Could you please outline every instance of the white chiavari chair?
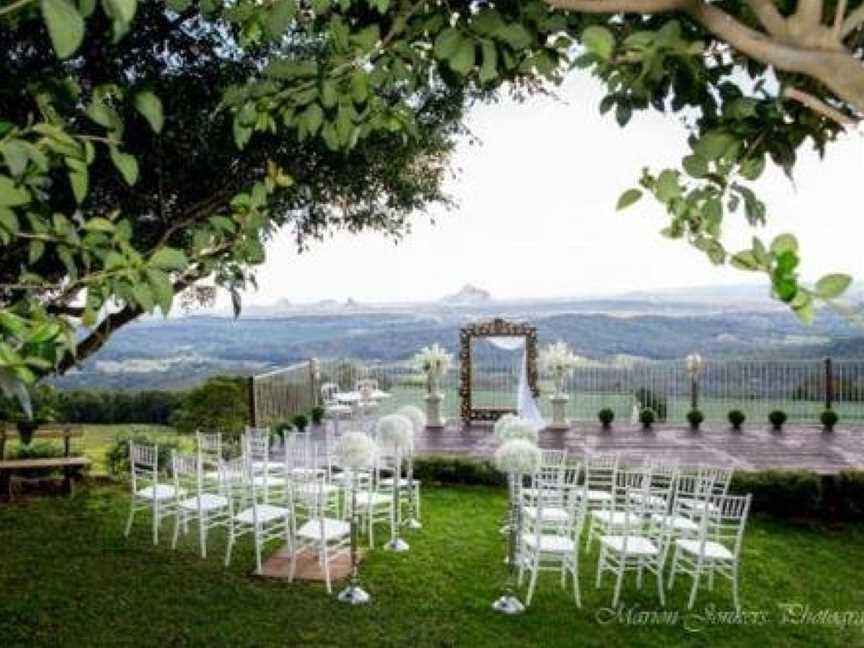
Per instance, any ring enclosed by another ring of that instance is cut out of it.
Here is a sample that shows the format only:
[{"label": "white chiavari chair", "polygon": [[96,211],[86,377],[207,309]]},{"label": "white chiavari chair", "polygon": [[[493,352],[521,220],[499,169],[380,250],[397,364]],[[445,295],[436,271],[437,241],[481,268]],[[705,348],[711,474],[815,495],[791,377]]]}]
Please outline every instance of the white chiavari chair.
[{"label": "white chiavari chair", "polygon": [[270,541],[284,539],[293,552],[293,533],[294,515],[290,505],[277,505],[266,502],[257,484],[249,462],[242,458],[223,462],[220,467],[221,472],[220,481],[223,485],[229,501],[230,513],[228,525],[229,529],[225,560],[226,568],[230,563],[233,547],[237,539],[250,533],[254,538],[256,565],[256,574],[261,574],[263,548]]},{"label": "white chiavari chair", "polygon": [[350,405],[338,402],[335,395],[340,391],[338,384],[334,382],[328,382],[321,385],[320,390],[325,419],[332,421],[335,434],[339,436],[339,426],[340,420],[350,420],[353,414],[353,411]]},{"label": "white chiavari chair", "polygon": [[157,546],[159,529],[162,519],[173,516],[176,503],[177,492],[174,485],[160,483],[159,478],[158,445],[142,444],[129,440],[129,451],[131,482],[131,495],[130,508],[124,535],[129,536],[136,511],[149,510],[152,516],[152,530],[153,544]]},{"label": "white chiavari chair", "polygon": [[669,580],[669,588],[673,586],[675,577],[678,572],[691,576],[693,582],[687,608],[692,609],[696,599],[701,577],[706,574],[709,578],[709,587],[713,588],[713,578],[715,574],[728,578],[732,585],[733,602],[736,609],[740,609],[739,590],[739,577],[740,559],[744,533],[751,503],[751,496],[711,496],[708,501],[716,510],[716,514],[702,516],[697,538],[679,538],[674,541],[674,552]]},{"label": "white chiavari chair", "polygon": [[196,450],[202,460],[202,467],[204,474],[204,478],[210,480],[218,480],[218,467],[223,457],[222,433],[218,432],[214,433],[206,433],[196,429]]},{"label": "white chiavari chair", "polygon": [[655,575],[657,582],[657,590],[661,605],[665,605],[662,577],[666,550],[665,548],[666,536],[663,529],[650,526],[646,528],[644,524],[645,511],[640,505],[634,504],[631,496],[637,493],[638,489],[626,489],[621,500],[626,503],[622,508],[623,515],[622,524],[599,538],[600,550],[597,569],[596,586],[600,587],[603,574],[608,571],[615,574],[615,585],[611,607],[616,608],[620,597],[625,573],[629,571],[637,573],[637,587],[641,588],[643,571],[647,571]]},{"label": "white chiavari chair", "polygon": [[615,485],[612,499],[602,502],[601,507],[590,511],[588,515],[588,536],[585,547],[589,549],[593,541],[598,540],[603,536],[612,534],[617,529],[622,528],[629,519],[633,510],[644,510],[649,497],[649,471],[643,466],[642,468],[618,470],[615,479]]},{"label": "white chiavari chair", "polygon": [[208,530],[218,527],[229,528],[230,510],[228,499],[220,490],[220,480],[205,480],[203,459],[200,452],[193,455],[172,451],[172,469],[177,497],[175,515],[174,535],[172,541],[172,549],[176,549],[181,526],[187,531],[189,522],[197,521],[200,553],[202,558],[206,558],[206,543]]},{"label": "white chiavari chair", "polygon": [[327,485],[325,476],[309,472],[296,476],[292,484],[293,497],[295,504],[307,512],[308,518],[295,532],[289,580],[293,581],[295,573],[297,556],[302,551],[311,551],[315,553],[324,574],[328,594],[332,592],[330,576],[330,563],[342,555],[347,555],[350,550],[350,540],[351,528],[348,522],[337,517],[327,517]]},{"label": "white chiavari chair", "polygon": [[[356,496],[357,512],[362,524],[368,535],[370,549],[374,547],[374,528],[377,523],[393,524],[395,513],[393,509],[393,499],[391,494],[383,493],[378,490],[377,476],[378,472],[378,461],[376,457],[376,465],[371,468],[370,472],[356,472],[356,484],[357,492]],[[346,505],[346,514],[350,516],[351,512]]]},{"label": "white chiavari chair", "polygon": [[[523,516],[525,527],[522,532],[520,546],[519,577],[518,581],[521,586],[525,570],[530,572],[529,588],[526,598],[526,606],[530,606],[540,571],[560,571],[562,589],[566,589],[568,573],[572,578],[575,603],[581,608],[581,599],[578,576],[579,572],[579,539],[587,505],[586,498],[572,498],[565,512],[565,518],[562,525],[557,518],[560,502],[561,488],[554,485],[550,487],[538,486],[533,506],[524,508],[533,510],[533,516]],[[550,517],[552,510],[555,514]]]},{"label": "white chiavari chair", "polygon": [[[711,478],[700,474],[686,474],[677,478],[677,487],[673,495],[669,511],[650,510],[650,516],[652,523],[664,526],[672,538],[691,538],[697,535],[701,524],[702,511],[706,508],[703,504],[709,496],[711,491]],[[687,501],[685,505],[681,500]]]}]

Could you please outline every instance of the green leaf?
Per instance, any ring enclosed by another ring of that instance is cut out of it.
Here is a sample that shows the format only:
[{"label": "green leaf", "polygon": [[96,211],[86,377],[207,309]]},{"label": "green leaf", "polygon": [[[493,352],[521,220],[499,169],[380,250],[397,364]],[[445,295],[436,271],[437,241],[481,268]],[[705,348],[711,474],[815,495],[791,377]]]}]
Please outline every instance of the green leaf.
[{"label": "green leaf", "polygon": [[677,174],[670,169],[666,169],[659,174],[656,191],[658,199],[663,202],[668,202],[673,199],[679,197],[682,193]]},{"label": "green leaf", "polygon": [[766,164],[764,156],[761,156],[753,158],[749,158],[740,165],[739,171],[742,177],[752,181],[758,179],[764,170]]},{"label": "green leaf", "polygon": [[712,161],[720,159],[737,141],[736,138],[729,134],[721,131],[709,131],[692,146],[695,153],[707,161]]},{"label": "green leaf", "polygon": [[497,66],[497,49],[494,43],[485,39],[481,44],[482,62],[479,74],[479,80],[483,83],[487,83],[496,79],[498,75]]},{"label": "green leaf", "polygon": [[782,234],[775,237],[770,246],[771,252],[776,255],[779,255],[786,251],[798,252],[798,242],[794,235],[788,234]]},{"label": "green leaf", "polygon": [[28,247],[28,263],[31,265],[36,263],[43,256],[45,249],[45,245],[43,241],[39,240],[32,240]]},{"label": "green leaf", "polygon": [[103,232],[109,233],[114,231],[115,227],[111,221],[105,218],[95,217],[86,221],[83,228],[88,231]]},{"label": "green leaf", "polygon": [[581,41],[587,50],[602,60],[607,61],[611,59],[615,46],[615,38],[611,31],[603,27],[594,25],[587,28],[582,32]]},{"label": "green leaf", "polygon": [[622,193],[618,200],[616,208],[618,210],[622,210],[636,203],[641,198],[643,194],[641,190],[633,188],[631,188]]},{"label": "green leaf", "polygon": [[352,35],[350,40],[363,51],[367,52],[372,50],[378,42],[380,38],[380,32],[378,24],[374,24],[369,26],[358,32]]},{"label": "green leaf", "polygon": [[704,177],[708,172],[707,162],[701,157],[697,155],[688,155],[682,161],[682,165],[684,169],[691,177],[698,178]]},{"label": "green leaf", "polygon": [[317,133],[323,120],[323,111],[321,107],[318,103],[312,103],[301,113],[300,118],[301,122],[309,133],[313,135]]},{"label": "green leaf", "polygon": [[173,288],[169,276],[164,272],[152,268],[148,268],[146,273],[148,282],[152,290],[156,303],[160,308],[165,316],[169,314],[174,296]]},{"label": "green leaf", "polygon": [[444,30],[437,37],[434,44],[434,52],[437,58],[443,60],[449,60],[458,50],[463,42],[464,38],[460,31],[452,27]]},{"label": "green leaf", "polygon": [[238,149],[243,149],[250,139],[254,129],[242,125],[238,117],[233,120],[232,130],[235,144]]},{"label": "green leaf", "polygon": [[138,163],[135,157],[130,154],[120,151],[118,147],[111,145],[109,148],[111,160],[117,169],[119,170],[127,184],[131,186],[137,182],[139,172]]},{"label": "green leaf", "polygon": [[84,34],[84,21],[73,4],[65,0],[41,0],[41,9],[44,20],[55,51],[58,57],[62,59],[70,56],[80,47]]},{"label": "green leaf", "polygon": [[141,283],[137,283],[132,286],[132,294],[135,300],[142,310],[148,313],[152,311],[154,306],[154,302],[153,295],[148,285]]},{"label": "green leaf", "polygon": [[730,259],[730,265],[739,269],[750,271],[756,271],[760,269],[760,265],[755,255],[752,250],[745,250],[734,255]]},{"label": "green leaf", "polygon": [[26,143],[18,140],[13,139],[4,143],[0,148],[7,166],[13,176],[19,176],[26,170],[29,159],[28,149]]},{"label": "green leaf", "polygon": [[83,168],[74,169],[70,170],[68,175],[71,187],[77,204],[79,205],[83,202],[87,195],[89,187],[89,173],[87,167],[83,165]]},{"label": "green leaf", "polygon": [[12,179],[7,176],[0,175],[0,207],[6,206],[13,207],[23,205],[30,202],[30,193],[25,187],[16,185]]},{"label": "green leaf", "polygon": [[118,42],[128,31],[137,9],[137,0],[102,0],[103,9],[108,16],[112,18],[113,34],[113,42]]},{"label": "green leaf", "polygon": [[166,4],[168,8],[177,13],[181,13],[190,7],[192,3],[192,0],[166,0]]},{"label": "green leaf", "polygon": [[475,62],[475,43],[471,40],[467,39],[463,39],[458,49],[448,61],[451,68],[456,72],[462,75],[466,75],[473,67]]},{"label": "green leaf", "polygon": [[162,102],[156,94],[149,90],[145,90],[135,94],[133,102],[136,109],[148,122],[153,131],[157,133],[161,132],[164,124],[164,118]]},{"label": "green leaf", "polygon": [[179,271],[185,269],[188,264],[188,260],[184,252],[178,249],[169,247],[164,247],[157,250],[150,258],[150,265],[161,270],[170,271]]},{"label": "green leaf", "polygon": [[815,293],[822,299],[831,299],[836,298],[843,294],[848,288],[852,281],[852,276],[835,273],[826,275],[819,279],[816,283],[814,289]]},{"label": "green leaf", "polygon": [[811,299],[809,299],[799,306],[793,307],[793,311],[804,324],[809,325],[815,320],[815,311],[813,303]]},{"label": "green leaf", "polygon": [[494,36],[502,40],[515,50],[522,50],[528,47],[532,43],[533,39],[530,33],[524,26],[518,23],[512,23],[504,26],[495,31]]},{"label": "green leaf", "polygon": [[18,219],[14,211],[5,207],[0,207],[0,226],[12,234],[16,234],[19,230],[20,226]]}]

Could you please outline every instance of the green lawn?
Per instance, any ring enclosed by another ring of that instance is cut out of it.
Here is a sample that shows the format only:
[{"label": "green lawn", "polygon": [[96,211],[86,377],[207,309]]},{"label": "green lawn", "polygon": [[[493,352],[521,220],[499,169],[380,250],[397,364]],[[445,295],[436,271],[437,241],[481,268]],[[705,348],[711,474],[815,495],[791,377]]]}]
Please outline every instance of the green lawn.
[{"label": "green lawn", "polygon": [[[712,625],[705,610],[730,608],[729,585],[719,584],[713,593],[702,589],[696,615],[685,615],[686,579],[677,584],[667,608],[681,613],[670,625],[645,626],[597,622],[611,599],[611,577],[599,591],[592,586],[596,555],[582,556],[583,609],[576,609],[569,594],[561,591],[555,574],[542,576],[532,608],[521,617],[503,618],[489,610],[504,577],[501,541],[497,531],[505,507],[502,492],[479,488],[436,488],[425,491],[424,530],[405,533],[412,550],[402,556],[375,550],[361,568],[362,582],[374,597],[371,606],[346,608],[324,593],[323,585],[264,581],[248,575],[253,563],[250,538],[242,540],[230,569],[222,566],[223,539],[215,535],[210,542],[211,557],[204,562],[196,556],[192,533],[175,553],[164,543],[155,549],[149,542],[148,524],[142,519],[127,542],[122,535],[127,499],[118,487],[80,489],[73,499],[48,498],[0,507],[0,592],[0,644],[7,646],[60,645],[350,646],[663,646],[859,646],[864,644],[864,626],[780,625],[781,603],[807,605],[811,610],[864,611],[860,566],[864,564],[864,526],[851,526],[841,530],[792,526],[766,519],[754,519],[748,528],[744,553],[742,602],[752,624]],[[653,579],[648,578],[641,593],[630,578],[623,592],[624,609],[637,612],[658,609]]]},{"label": "green lawn", "polygon": [[[141,424],[128,424],[106,425],[87,424],[83,426],[84,432],[83,437],[72,439],[72,452],[89,457],[92,462],[90,473],[97,476],[107,474],[106,453],[115,438],[120,435],[143,433],[157,440],[167,438],[176,438],[176,433],[173,428],[165,426]],[[6,449],[7,457],[11,455],[17,450],[18,441],[13,441],[8,444]],[[53,440],[49,442],[62,449],[62,440]],[[33,441],[40,443],[48,443],[48,441]]]}]

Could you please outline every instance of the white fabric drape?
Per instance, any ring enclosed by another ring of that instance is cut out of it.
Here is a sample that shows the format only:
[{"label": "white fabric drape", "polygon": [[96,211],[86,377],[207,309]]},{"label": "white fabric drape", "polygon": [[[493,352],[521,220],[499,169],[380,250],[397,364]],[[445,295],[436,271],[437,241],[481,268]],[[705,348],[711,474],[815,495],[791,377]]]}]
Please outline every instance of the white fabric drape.
[{"label": "white fabric drape", "polygon": [[512,351],[522,349],[522,359],[517,398],[517,413],[519,417],[532,421],[539,426],[544,424],[540,409],[531,391],[527,374],[527,359],[526,338],[522,336],[492,336],[486,338],[492,346],[503,350]]}]

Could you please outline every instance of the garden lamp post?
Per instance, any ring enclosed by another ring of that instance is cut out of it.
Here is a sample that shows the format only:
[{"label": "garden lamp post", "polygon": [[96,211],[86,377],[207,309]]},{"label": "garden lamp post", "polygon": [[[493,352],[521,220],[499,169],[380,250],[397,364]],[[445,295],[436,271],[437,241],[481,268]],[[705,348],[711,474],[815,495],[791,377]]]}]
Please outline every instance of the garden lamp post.
[{"label": "garden lamp post", "polygon": [[699,383],[704,371],[704,361],[700,354],[693,352],[686,357],[686,363],[687,371],[690,377],[691,385],[691,409],[694,410],[698,409],[699,387]]}]

